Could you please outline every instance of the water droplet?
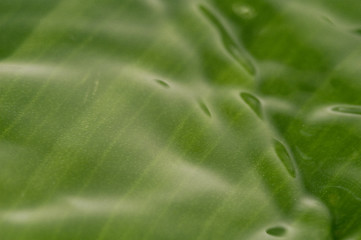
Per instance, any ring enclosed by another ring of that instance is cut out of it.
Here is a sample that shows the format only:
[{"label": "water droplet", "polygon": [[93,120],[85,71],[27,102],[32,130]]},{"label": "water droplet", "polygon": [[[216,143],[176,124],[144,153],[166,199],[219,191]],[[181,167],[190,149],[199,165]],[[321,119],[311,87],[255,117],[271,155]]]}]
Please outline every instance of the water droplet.
[{"label": "water droplet", "polygon": [[274,140],[274,144],[275,150],[277,155],[283,163],[289,173],[292,177],[295,177],[295,168],[294,168],[292,159],[289,153],[284,145],[279,141],[275,139]]},{"label": "water droplet", "polygon": [[361,115],[361,106],[336,106],[331,108],[332,111],[341,113],[352,114]]},{"label": "water droplet", "polygon": [[167,88],[171,87],[169,86],[167,82],[166,84],[166,82],[162,80],[156,79],[155,81],[160,85],[166,88]]},{"label": "water droplet", "polygon": [[254,66],[251,61],[247,58],[246,57],[246,53],[241,51],[233,42],[225,41],[224,42],[224,43],[226,47],[229,52],[237,61],[249,74],[254,75],[256,71]]},{"label": "water droplet", "polygon": [[256,71],[254,66],[245,50],[244,50],[239,46],[238,46],[216,15],[212,13],[209,9],[202,5],[200,5],[200,9],[203,13],[213,24],[217,29],[221,37],[223,44],[232,57],[251,75],[254,75]]},{"label": "water droplet", "polygon": [[262,108],[260,100],[258,98],[251,94],[249,93],[244,92],[240,93],[240,95],[241,97],[248,106],[261,118],[262,118]]},{"label": "water droplet", "polygon": [[281,237],[285,235],[286,233],[286,229],[284,227],[280,226],[275,226],[277,227],[268,228],[266,231],[266,233],[272,236],[279,237]]},{"label": "water droplet", "polygon": [[211,117],[211,113],[209,109],[204,102],[200,101],[198,102],[200,107],[205,114],[209,117]]},{"label": "water droplet", "polygon": [[256,16],[256,12],[255,11],[252,7],[245,5],[234,4],[232,8],[234,13],[240,17],[246,20],[248,20],[254,18]]}]

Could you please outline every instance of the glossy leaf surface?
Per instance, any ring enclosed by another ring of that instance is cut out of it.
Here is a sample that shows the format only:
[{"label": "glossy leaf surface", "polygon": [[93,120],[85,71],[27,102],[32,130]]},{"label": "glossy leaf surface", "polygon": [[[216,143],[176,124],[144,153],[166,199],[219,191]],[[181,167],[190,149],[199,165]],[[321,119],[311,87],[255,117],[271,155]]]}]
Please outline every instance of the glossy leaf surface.
[{"label": "glossy leaf surface", "polygon": [[132,240],[175,239],[213,240],[226,239],[303,239],[332,239],[361,240],[361,2],[357,0],[186,0],[182,1],[152,0],[30,0],[1,0],[0,5],[0,148],[0,240],[120,239]]}]

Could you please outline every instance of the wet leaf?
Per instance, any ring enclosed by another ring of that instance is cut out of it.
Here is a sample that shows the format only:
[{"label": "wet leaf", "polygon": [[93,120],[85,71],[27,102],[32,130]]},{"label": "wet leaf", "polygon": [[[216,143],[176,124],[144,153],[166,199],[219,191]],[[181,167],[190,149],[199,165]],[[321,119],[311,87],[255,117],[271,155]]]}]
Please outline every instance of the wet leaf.
[{"label": "wet leaf", "polygon": [[361,3],[356,0],[296,0],[292,1],[270,0],[192,0],[176,1],[154,0],[47,0],[16,1],[4,0],[0,2],[0,79],[0,240],[112,239],[178,239],[182,240],[257,239],[361,239],[361,147],[361,86],[360,82],[361,70]]}]

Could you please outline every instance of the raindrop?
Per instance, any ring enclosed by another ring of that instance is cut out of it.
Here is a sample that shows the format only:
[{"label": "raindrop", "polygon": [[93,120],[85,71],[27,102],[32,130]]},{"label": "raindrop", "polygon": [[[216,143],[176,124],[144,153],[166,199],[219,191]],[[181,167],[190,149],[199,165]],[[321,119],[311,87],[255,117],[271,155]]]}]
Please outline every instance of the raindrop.
[{"label": "raindrop", "polygon": [[200,107],[205,114],[209,117],[211,117],[211,113],[209,109],[205,104],[204,102],[200,101],[198,102]]},{"label": "raindrop", "polygon": [[266,231],[266,233],[272,236],[279,237],[281,237],[285,235],[286,233],[286,229],[284,227],[280,226],[275,226],[277,227],[268,228]]},{"label": "raindrop", "polygon": [[255,75],[256,71],[254,66],[252,62],[246,57],[247,55],[245,51],[243,51],[232,42],[230,41],[225,41],[224,39],[224,43],[226,47],[226,48],[229,52],[242,67],[251,75]]},{"label": "raindrop", "polygon": [[251,94],[249,93],[243,92],[239,94],[246,104],[262,119],[262,108],[260,100],[258,98]]},{"label": "raindrop", "polygon": [[247,53],[242,47],[237,44],[235,40],[231,37],[229,33],[215,14],[210,11],[209,9],[202,5],[201,4],[200,9],[205,15],[214,25],[218,30],[222,40],[223,44],[224,45],[226,49],[235,60],[251,75],[255,75],[256,71],[255,67],[249,57]]},{"label": "raindrop", "polygon": [[341,113],[352,114],[361,115],[361,107],[359,106],[336,106],[331,108],[332,111]]},{"label": "raindrop", "polygon": [[256,16],[256,12],[255,11],[252,7],[245,5],[234,4],[232,9],[235,14],[244,19],[247,20],[254,18]]},{"label": "raindrop", "polygon": [[169,83],[166,83],[166,82],[162,80],[156,79],[155,81],[160,85],[163,87],[167,88],[171,87],[167,84]]},{"label": "raindrop", "polygon": [[274,140],[274,145],[277,156],[278,156],[286,168],[289,173],[292,177],[295,177],[295,168],[294,168],[292,159],[285,146],[279,141],[275,139]]}]

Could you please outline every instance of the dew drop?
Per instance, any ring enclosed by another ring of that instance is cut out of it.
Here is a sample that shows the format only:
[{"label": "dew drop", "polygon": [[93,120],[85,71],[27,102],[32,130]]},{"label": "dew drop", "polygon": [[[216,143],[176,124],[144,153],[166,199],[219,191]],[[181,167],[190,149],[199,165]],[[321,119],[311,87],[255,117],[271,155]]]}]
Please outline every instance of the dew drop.
[{"label": "dew drop", "polygon": [[285,146],[279,141],[275,139],[274,140],[274,144],[275,150],[277,155],[284,165],[289,173],[292,177],[295,177],[295,168],[294,168],[292,159]]},{"label": "dew drop", "polygon": [[201,109],[208,117],[211,117],[211,113],[209,109],[204,102],[200,101],[198,102]]},{"label": "dew drop", "polygon": [[277,227],[268,228],[266,231],[266,233],[272,236],[279,237],[281,237],[285,235],[286,233],[286,229],[284,227],[280,226],[275,226]]},{"label": "dew drop", "polygon": [[245,50],[244,50],[239,46],[237,46],[236,42],[231,36],[217,16],[209,10],[209,9],[202,5],[200,5],[200,9],[203,13],[213,24],[217,29],[221,37],[223,44],[225,48],[234,59],[251,75],[254,75],[256,71],[255,67],[249,58],[248,55]]},{"label": "dew drop", "polygon": [[331,108],[332,111],[341,113],[352,114],[361,115],[361,106],[336,106]]},{"label": "dew drop", "polygon": [[255,75],[256,71],[254,66],[252,62],[246,57],[246,53],[241,51],[233,42],[224,41],[224,43],[226,46],[226,48],[229,52],[242,67],[251,75]]},{"label": "dew drop", "polygon": [[167,88],[171,87],[167,84],[169,83],[166,83],[166,82],[162,80],[156,79],[155,81],[160,85],[163,87]]},{"label": "dew drop", "polygon": [[256,12],[255,11],[252,7],[245,5],[234,4],[232,8],[234,13],[240,17],[246,20],[248,20],[254,18],[256,16]]},{"label": "dew drop", "polygon": [[260,100],[258,98],[251,94],[249,93],[243,92],[239,94],[244,101],[257,115],[259,117],[262,119],[262,108]]}]

